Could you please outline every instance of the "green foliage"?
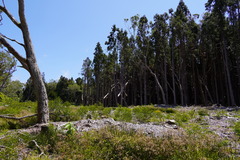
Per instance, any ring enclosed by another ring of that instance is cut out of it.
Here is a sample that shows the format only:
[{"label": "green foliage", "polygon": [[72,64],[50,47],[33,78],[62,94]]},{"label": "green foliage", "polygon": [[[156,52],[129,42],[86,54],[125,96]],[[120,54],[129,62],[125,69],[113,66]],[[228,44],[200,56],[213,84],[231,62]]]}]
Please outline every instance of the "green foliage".
[{"label": "green foliage", "polygon": [[156,138],[144,135],[144,134],[128,131],[119,130],[113,127],[104,128],[98,131],[91,131],[78,134],[66,134],[58,131],[52,126],[50,126],[47,132],[43,132],[35,136],[31,136],[27,134],[15,135],[5,137],[0,143],[0,144],[9,147],[9,149],[5,149],[0,158],[6,155],[8,159],[18,159],[17,149],[26,147],[31,153],[25,153],[24,158],[31,159],[36,155],[40,154],[38,149],[32,140],[35,140],[45,154],[44,158],[61,159],[94,159],[98,160],[103,159],[127,159],[131,160],[140,159],[146,159],[150,160],[161,159],[178,160],[193,159],[229,159],[228,154],[231,154],[230,150],[226,147],[226,143],[224,143],[212,135],[208,134],[204,135],[197,132],[194,134],[170,135],[163,138]]},{"label": "green foliage", "polygon": [[208,110],[206,109],[200,109],[198,112],[199,115],[201,116],[205,116],[209,115]]},{"label": "green foliage", "polygon": [[179,125],[181,126],[186,123],[190,121],[188,120],[190,120],[196,117],[197,115],[194,110],[190,111],[179,111],[175,114],[173,115],[173,119],[175,119],[178,124]]},{"label": "green foliage", "polygon": [[166,117],[165,113],[160,110],[155,110],[152,114],[151,118],[148,120],[151,122],[156,122],[154,123],[163,122],[164,121]]},{"label": "green foliage", "polygon": [[8,100],[9,102],[10,98],[6,96],[6,95],[1,92],[0,93],[0,104],[5,104]]},{"label": "green foliage", "polygon": [[24,84],[17,80],[15,81],[10,81],[6,87],[2,90],[3,93],[9,97],[14,98],[17,100],[19,100],[21,98],[22,94],[22,92]]},{"label": "green foliage", "polygon": [[74,134],[74,132],[75,134],[77,130],[76,130],[75,126],[71,123],[70,122],[68,123],[63,127],[68,131],[66,133],[70,135]]},{"label": "green foliage", "polygon": [[25,87],[24,87],[21,99],[21,101],[36,101],[36,95],[35,95],[33,82],[31,76],[27,81]]},{"label": "green foliage", "polygon": [[150,106],[144,107],[145,106],[140,106],[138,107],[134,107],[132,110],[133,114],[135,118],[138,122],[143,122],[141,123],[145,122],[149,122],[149,120],[151,117],[152,113],[156,110],[158,109]]},{"label": "green foliage", "polygon": [[16,59],[9,53],[2,49],[1,45],[0,48],[0,91],[7,86],[8,82],[9,82],[11,77],[14,71],[15,72],[16,70]]},{"label": "green foliage", "polygon": [[132,109],[125,107],[119,107],[114,111],[114,114],[113,118],[118,121],[120,121],[131,122],[132,120]]},{"label": "green foliage", "polygon": [[59,98],[58,98],[54,100],[49,102],[49,105],[50,111],[52,114],[50,115],[50,119],[54,121],[72,121],[77,120],[79,119],[77,114],[70,104],[69,102],[62,103],[62,100]]},{"label": "green foliage", "polygon": [[2,146],[4,146],[4,148],[0,150],[0,159],[17,159],[18,157],[18,153],[16,149],[15,148],[17,145],[18,147],[18,139],[15,139],[17,138],[13,136],[15,135],[3,135],[5,136],[4,139],[1,139],[0,144]]},{"label": "green foliage", "polygon": [[89,110],[86,106],[82,106],[78,108],[77,111],[78,114],[81,119],[85,118],[85,117]]},{"label": "green foliage", "polygon": [[[5,98],[7,99],[5,102],[3,107],[0,106],[0,115],[6,115],[14,117],[21,117],[34,114],[36,113],[37,105],[37,103],[35,102],[20,102],[10,98]],[[13,129],[25,127],[32,125],[36,123],[36,117],[30,117],[20,121],[16,120],[2,119],[0,119],[0,129]]]},{"label": "green foliage", "polygon": [[234,126],[233,127],[234,131],[236,134],[236,135],[240,137],[240,122],[236,122]]},{"label": "green foliage", "polygon": [[104,108],[102,111],[103,116],[110,117],[111,115],[110,116],[112,109],[113,111],[113,108],[107,107],[108,108]]},{"label": "green foliage", "polygon": [[176,110],[172,108],[159,108],[160,111],[168,113],[176,113]]},{"label": "green foliage", "polygon": [[[66,113],[62,112],[61,114],[67,114],[70,118],[74,117],[77,119],[88,118],[87,114],[92,118],[101,118],[102,115],[107,115],[121,121],[130,122],[164,122],[167,118],[175,119],[179,124],[183,124],[184,132],[179,131],[177,135],[173,134],[163,137],[154,138],[138,132],[119,130],[113,127],[109,127],[94,131],[85,132],[81,133],[77,133],[74,125],[70,122],[66,124],[62,130],[58,130],[52,125],[48,126],[47,129],[36,135],[22,134],[8,134],[3,129],[0,137],[5,137],[0,141],[0,145],[6,146],[0,153],[0,159],[6,155],[8,159],[17,159],[19,151],[24,150],[29,150],[22,156],[26,159],[39,159],[41,158],[36,158],[41,152],[34,142],[34,140],[45,154],[41,159],[128,159],[181,159],[230,159],[232,152],[230,148],[228,148],[229,143],[220,139],[218,136],[196,123],[193,123],[189,120],[198,117],[198,111],[190,110],[191,111],[172,109],[167,111],[167,109],[156,108],[149,106],[140,106],[129,108],[124,107],[116,108],[105,108],[97,105],[76,107],[77,106],[66,106],[64,107],[60,99],[51,102],[52,112],[55,112],[63,107],[63,110],[68,109]],[[236,123],[233,130],[239,135],[240,123]],[[10,123],[5,123],[5,126],[9,128]]]},{"label": "green foliage", "polygon": [[[27,133],[22,133],[12,132],[6,131],[8,132],[0,132],[0,134],[2,133],[1,137],[3,137],[0,142],[0,146],[2,146],[0,150],[0,159],[4,160],[7,159],[11,160],[18,159],[19,155],[19,151],[23,150],[21,149],[27,148],[27,143],[31,141],[33,136]],[[23,155],[25,154],[24,152]]]}]

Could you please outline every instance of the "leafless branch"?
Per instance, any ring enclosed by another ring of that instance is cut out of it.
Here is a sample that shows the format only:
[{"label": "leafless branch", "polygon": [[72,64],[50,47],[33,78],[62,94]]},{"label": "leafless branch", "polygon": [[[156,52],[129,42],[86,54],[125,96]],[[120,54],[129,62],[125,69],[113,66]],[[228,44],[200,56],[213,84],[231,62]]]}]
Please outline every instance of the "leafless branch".
[{"label": "leafless branch", "polygon": [[39,156],[40,157],[44,154],[43,150],[41,148],[34,139],[33,141],[32,139],[32,141],[38,149],[39,151],[40,152],[41,152]]},{"label": "leafless branch", "polygon": [[25,47],[25,45],[21,43],[14,39],[12,39],[0,33],[1,36],[5,38],[18,44],[24,47]]},{"label": "leafless branch", "polygon": [[3,7],[6,8],[5,3],[5,2],[6,1],[2,0]]},{"label": "leafless branch", "polygon": [[2,21],[3,19],[0,11],[0,25],[2,25]]},{"label": "leafless branch", "polygon": [[23,68],[24,68],[29,71],[29,67],[28,67],[26,59],[19,54],[6,40],[4,37],[2,37],[1,33],[0,35],[0,43],[7,48],[10,53],[16,57],[18,61],[22,64]]},{"label": "leafless branch", "polygon": [[18,22],[13,16],[5,7],[6,6],[1,6],[0,4],[0,10],[5,13],[8,17],[15,25],[21,29],[21,23]]},{"label": "leafless branch", "polygon": [[4,115],[0,115],[0,118],[11,119],[16,120],[20,120],[31,117],[37,116],[37,114],[32,114],[34,115],[29,115],[21,117],[11,117]]}]

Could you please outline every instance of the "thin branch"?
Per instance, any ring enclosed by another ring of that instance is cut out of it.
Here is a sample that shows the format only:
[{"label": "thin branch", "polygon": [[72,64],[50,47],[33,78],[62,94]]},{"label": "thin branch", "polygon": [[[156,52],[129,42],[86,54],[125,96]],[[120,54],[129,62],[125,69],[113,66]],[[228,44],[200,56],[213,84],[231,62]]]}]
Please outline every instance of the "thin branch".
[{"label": "thin branch", "polygon": [[2,37],[1,33],[0,35],[0,44],[1,44],[6,47],[11,54],[16,57],[18,61],[22,64],[23,68],[24,68],[28,71],[29,71],[29,67],[28,67],[26,59],[19,54],[5,39],[6,38]]},{"label": "thin branch", "polygon": [[25,45],[21,43],[14,39],[12,39],[0,33],[1,36],[5,38],[18,44],[24,47],[25,49]]},{"label": "thin branch", "polygon": [[6,8],[5,3],[5,1],[3,0],[2,1],[4,8]]},{"label": "thin branch", "polygon": [[41,157],[44,153],[44,152],[40,147],[35,140],[32,140],[32,141],[41,153],[40,153],[39,157]]},{"label": "thin branch", "polygon": [[5,7],[6,6],[1,6],[0,4],[0,10],[5,13],[8,17],[17,27],[21,29],[21,23],[18,22],[13,16]]},{"label": "thin branch", "polygon": [[34,115],[29,115],[21,117],[11,117],[3,115],[0,115],[0,118],[11,119],[16,120],[20,120],[31,117],[37,116],[39,114],[32,114]]},{"label": "thin branch", "polygon": [[163,88],[158,79],[156,74],[152,71],[150,67],[144,64],[144,65],[154,77],[157,84],[160,89],[160,90],[162,94],[163,103],[166,104],[165,94]]}]

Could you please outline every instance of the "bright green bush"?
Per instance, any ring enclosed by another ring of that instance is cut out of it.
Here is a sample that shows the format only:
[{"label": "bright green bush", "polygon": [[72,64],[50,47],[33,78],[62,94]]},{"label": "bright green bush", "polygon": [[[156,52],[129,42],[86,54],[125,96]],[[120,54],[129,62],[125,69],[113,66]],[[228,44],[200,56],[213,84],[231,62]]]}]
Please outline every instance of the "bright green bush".
[{"label": "bright green bush", "polygon": [[132,110],[134,118],[139,122],[143,123],[144,122],[149,122],[149,121],[151,117],[153,112],[157,110],[157,108],[152,107],[138,106],[139,107],[134,107]]},{"label": "bright green bush", "polygon": [[156,122],[154,123],[159,122],[163,122],[166,118],[165,113],[160,110],[155,110],[157,111],[152,112],[151,118],[148,120],[151,122]]},{"label": "bright green bush", "polygon": [[132,120],[132,109],[125,107],[118,107],[120,108],[116,108],[115,112],[114,110],[114,114],[113,118],[117,121],[131,122]]},{"label": "bright green bush", "polygon": [[104,108],[102,111],[102,115],[106,117],[111,117],[111,111],[114,109],[110,107],[106,107],[108,108]]},{"label": "bright green bush", "polygon": [[3,104],[7,102],[7,100],[8,102],[10,98],[5,95],[1,92],[0,93],[0,104]]}]

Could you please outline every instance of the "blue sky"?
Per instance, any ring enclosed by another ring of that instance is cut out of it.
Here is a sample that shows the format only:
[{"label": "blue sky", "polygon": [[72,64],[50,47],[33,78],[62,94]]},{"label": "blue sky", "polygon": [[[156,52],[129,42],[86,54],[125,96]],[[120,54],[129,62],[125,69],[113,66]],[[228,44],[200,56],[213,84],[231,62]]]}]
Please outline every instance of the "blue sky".
[{"label": "blue sky", "polygon": [[[171,7],[175,10],[180,0],[170,0],[166,1],[160,0],[96,0],[72,0],[68,1],[62,0],[26,0],[26,15],[30,30],[37,59],[41,72],[45,72],[45,77],[47,81],[54,80],[58,80],[61,75],[68,77],[68,78],[73,77],[74,79],[80,76],[83,60],[88,57],[93,58],[93,53],[97,42],[100,42],[105,52],[106,48],[104,44],[111,30],[112,25],[115,24],[120,28],[127,29],[123,19],[139,14],[141,16],[146,15],[149,20],[152,20],[152,18],[156,13],[161,14],[168,11]],[[17,28],[10,23],[6,17],[4,17],[3,23],[0,27],[0,32],[5,35],[22,42],[21,35]],[[192,14],[198,14],[203,15],[205,9],[204,6],[207,0],[185,0],[185,2]],[[12,79],[24,82],[29,78],[29,74],[24,69],[18,68],[14,74]],[[17,0],[5,1],[6,6],[15,16],[17,19]],[[14,45],[23,56],[25,54],[21,47]]]}]

